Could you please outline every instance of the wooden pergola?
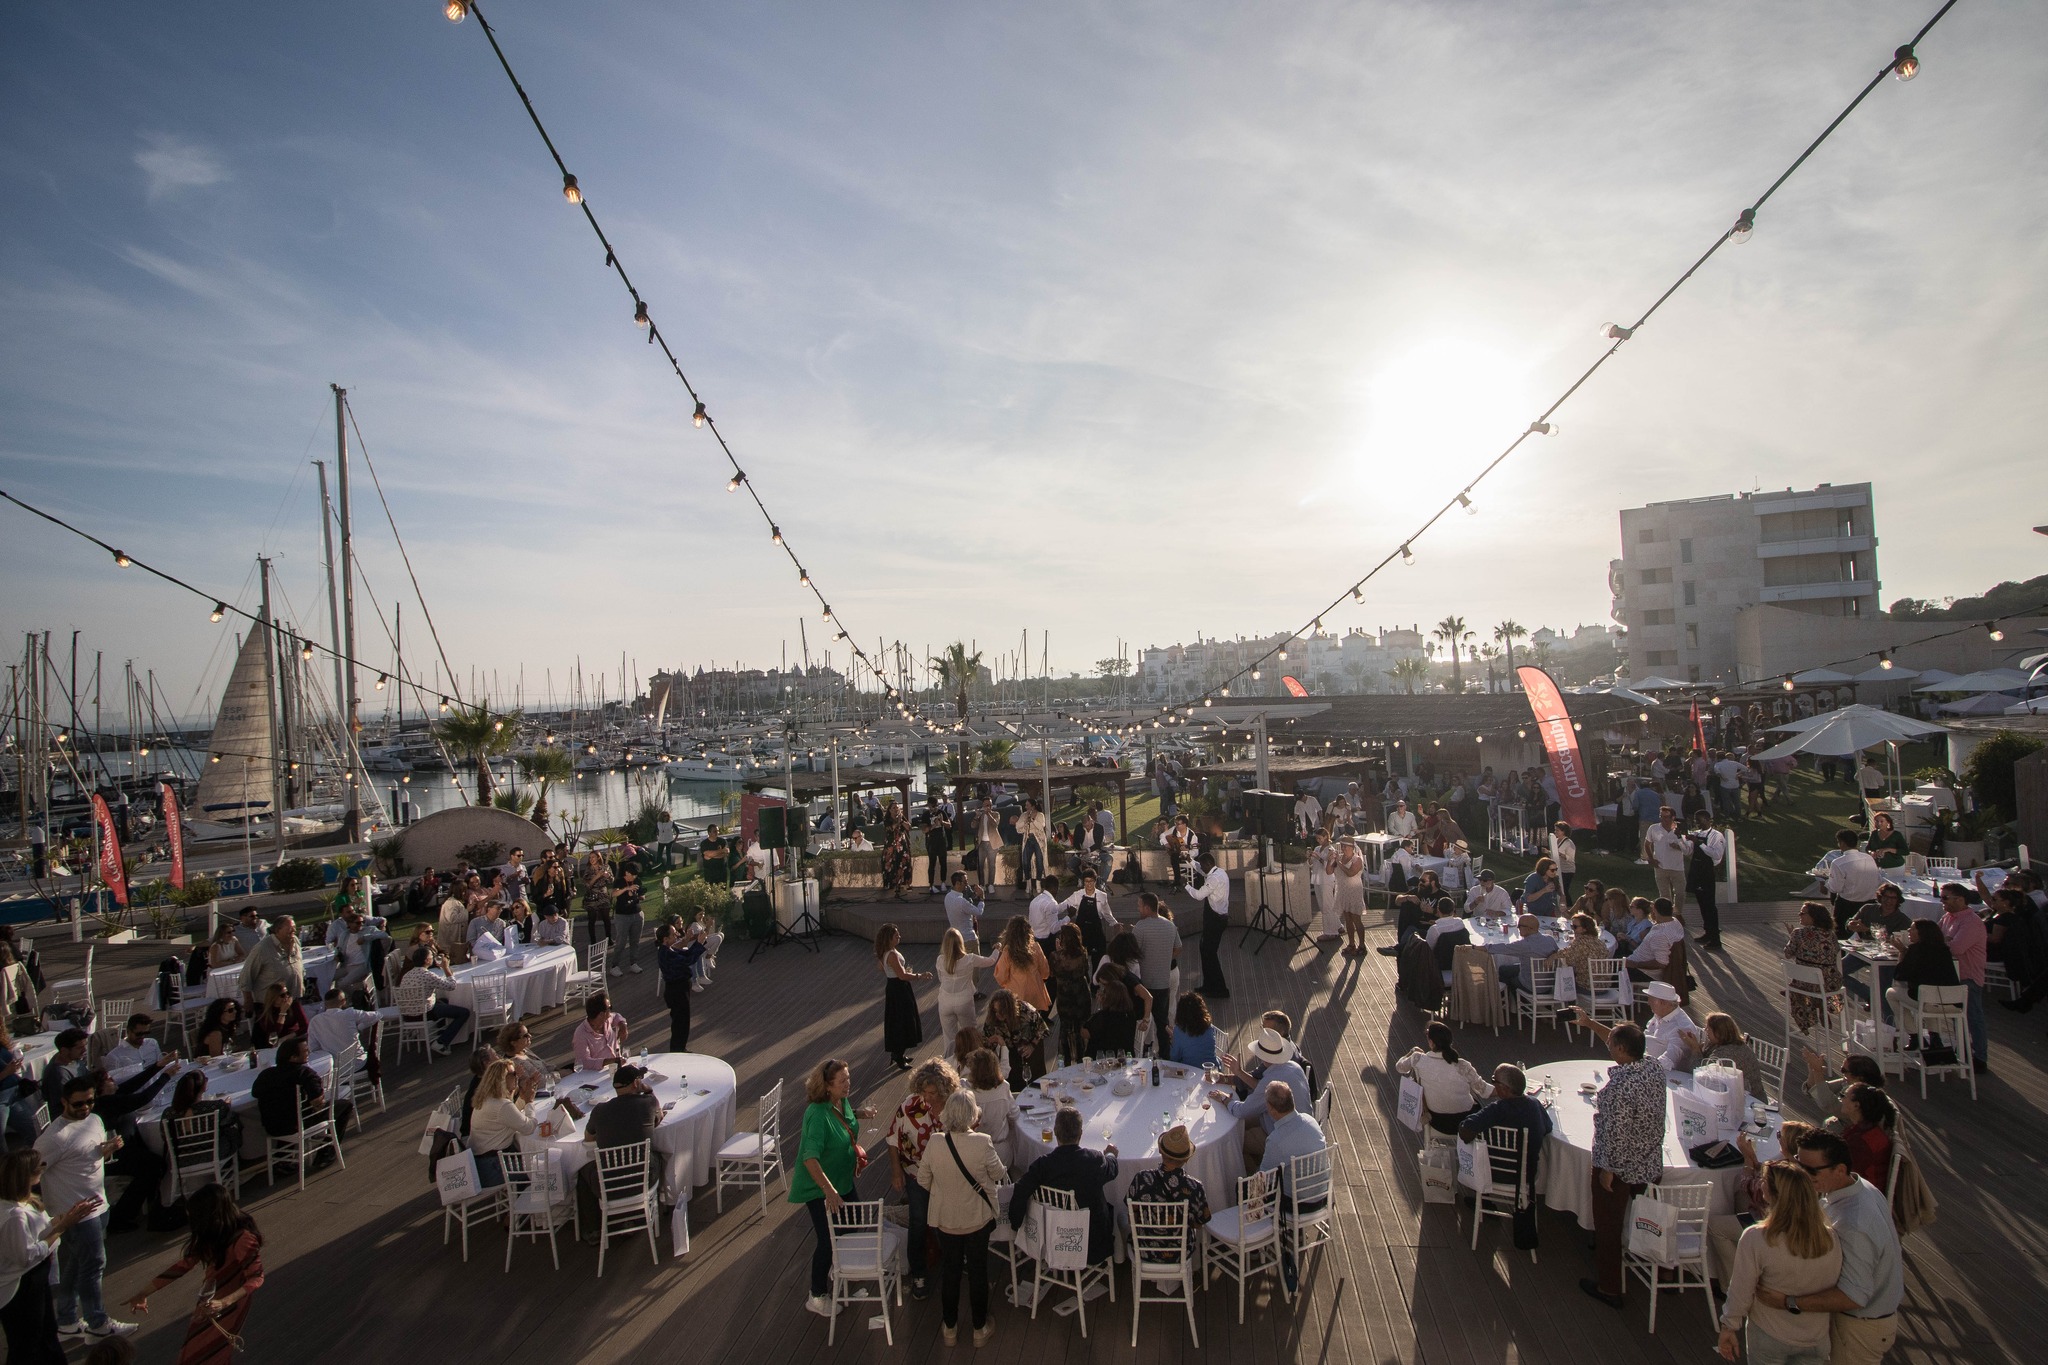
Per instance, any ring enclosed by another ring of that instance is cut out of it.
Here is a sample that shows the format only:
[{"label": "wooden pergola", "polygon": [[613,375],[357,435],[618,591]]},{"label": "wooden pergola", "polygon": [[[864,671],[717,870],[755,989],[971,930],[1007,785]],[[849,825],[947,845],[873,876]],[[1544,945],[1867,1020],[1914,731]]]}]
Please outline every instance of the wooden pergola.
[{"label": "wooden pergola", "polygon": [[[803,803],[821,796],[829,798],[834,794],[835,784],[832,772],[797,770],[791,773],[787,782],[778,774],[748,778],[741,784],[745,789],[757,792],[767,790],[788,791],[793,800]],[[866,767],[841,767],[837,781],[837,790],[849,794],[880,788],[894,787],[898,792],[905,816],[909,814],[912,777],[908,774]],[[833,817],[835,837],[844,837],[839,833],[845,829],[844,814],[834,806]]]},{"label": "wooden pergola", "polygon": [[1051,788],[1072,790],[1085,785],[1115,785],[1117,792],[1119,838],[1128,839],[1127,785],[1133,774],[1124,767],[1093,767],[1078,765],[1056,765],[1048,769],[1041,766],[980,771],[953,776],[951,780],[957,794],[963,797],[970,788],[986,789],[1001,785],[1012,785],[1043,791],[1049,783]]}]

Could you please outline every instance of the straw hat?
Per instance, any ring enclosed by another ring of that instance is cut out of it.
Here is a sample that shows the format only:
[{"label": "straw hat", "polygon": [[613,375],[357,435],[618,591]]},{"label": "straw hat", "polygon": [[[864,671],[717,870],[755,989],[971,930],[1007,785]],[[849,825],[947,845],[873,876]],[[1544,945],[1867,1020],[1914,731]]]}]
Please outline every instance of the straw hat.
[{"label": "straw hat", "polygon": [[1277,1064],[1290,1060],[1294,1055],[1294,1046],[1274,1028],[1264,1028],[1257,1042],[1250,1049],[1254,1057],[1269,1065]]},{"label": "straw hat", "polygon": [[1667,982],[1658,981],[1647,984],[1643,989],[1643,993],[1647,998],[1664,1000],[1673,1003],[1680,1003],[1680,996],[1676,988]]},{"label": "straw hat", "polygon": [[1183,1163],[1191,1159],[1194,1150],[1188,1129],[1185,1125],[1176,1125],[1162,1134],[1158,1140],[1158,1148],[1162,1156],[1174,1161]]}]

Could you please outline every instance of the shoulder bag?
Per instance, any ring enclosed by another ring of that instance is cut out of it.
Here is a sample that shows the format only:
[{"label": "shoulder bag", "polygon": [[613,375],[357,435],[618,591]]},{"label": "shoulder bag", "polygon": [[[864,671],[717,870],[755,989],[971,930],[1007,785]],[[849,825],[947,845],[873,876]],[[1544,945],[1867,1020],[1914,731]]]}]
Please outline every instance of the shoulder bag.
[{"label": "shoulder bag", "polygon": [[956,1166],[988,1208],[992,1214],[996,1211],[995,1202],[965,1165],[959,1154],[953,1140],[953,1135],[949,1132],[946,1136],[946,1146]]},{"label": "shoulder bag", "polygon": [[856,1161],[855,1179],[866,1169],[869,1162],[868,1156],[857,1140],[858,1128],[854,1123],[848,1119],[843,1111],[835,1106],[829,1106],[830,1112],[846,1130]]}]

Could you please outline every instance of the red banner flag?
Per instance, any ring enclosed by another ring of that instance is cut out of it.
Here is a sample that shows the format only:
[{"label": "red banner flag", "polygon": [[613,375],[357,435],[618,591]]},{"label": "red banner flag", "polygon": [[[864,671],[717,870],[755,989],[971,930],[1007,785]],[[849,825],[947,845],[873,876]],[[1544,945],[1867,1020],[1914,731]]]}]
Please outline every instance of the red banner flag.
[{"label": "red banner flag", "polygon": [[185,867],[182,843],[182,820],[175,791],[169,783],[161,783],[160,787],[162,812],[169,844],[171,869],[168,881],[173,888],[182,889],[185,884]]},{"label": "red banner flag", "polygon": [[1290,696],[1297,698],[1305,698],[1310,695],[1305,686],[1292,676],[1283,676],[1282,682]]},{"label": "red banner flag", "polygon": [[1698,751],[1703,754],[1709,752],[1704,727],[1704,719],[1697,700],[1691,703],[1690,718]]},{"label": "red banner flag", "polygon": [[98,858],[100,879],[111,892],[116,903],[125,907],[128,903],[128,891],[117,833],[109,807],[103,797],[96,793],[92,796],[92,804],[99,842]]},{"label": "red banner flag", "polygon": [[1545,670],[1531,666],[1520,666],[1516,670],[1542,737],[1555,781],[1563,821],[1574,829],[1597,829],[1597,820],[1593,808],[1591,778],[1585,767],[1572,723],[1557,685]]}]

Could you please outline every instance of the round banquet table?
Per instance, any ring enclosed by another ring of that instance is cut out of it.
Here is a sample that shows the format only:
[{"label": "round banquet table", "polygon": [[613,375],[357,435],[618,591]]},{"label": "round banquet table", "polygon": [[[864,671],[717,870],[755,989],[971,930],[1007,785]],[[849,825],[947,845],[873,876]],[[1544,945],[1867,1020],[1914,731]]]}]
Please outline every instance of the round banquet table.
[{"label": "round banquet table", "polygon": [[[204,1068],[208,1081],[204,1098],[227,1100],[242,1121],[242,1158],[260,1164],[266,1152],[266,1137],[251,1090],[257,1075],[275,1061],[275,1048],[259,1050],[257,1066],[250,1067],[247,1052],[234,1052]],[[164,1154],[164,1137],[161,1121],[183,1073],[182,1069],[157,1092],[149,1106],[134,1115],[138,1136],[152,1152]],[[332,1080],[334,1056],[315,1050],[309,1054],[308,1064],[320,1077],[324,1087]],[[172,1202],[176,1196],[174,1177],[167,1171],[161,1190],[164,1203]],[[117,1080],[134,1073],[131,1068],[115,1074]],[[237,1063],[237,1069],[227,1070],[225,1063]],[[344,1153],[350,1136],[343,1134]]]},{"label": "round banquet table", "polygon": [[[1537,1190],[1548,1207],[1574,1215],[1583,1229],[1594,1227],[1590,1189],[1595,1096],[1578,1091],[1584,1081],[1602,1085],[1611,1064],[1607,1061],[1577,1060],[1534,1066],[1527,1071],[1531,1094],[1548,1081],[1557,1088],[1550,1111],[1553,1128],[1544,1150]],[[1682,1147],[1667,1092],[1664,1152],[1664,1182],[1675,1184],[1712,1184],[1709,1214],[1735,1213],[1743,1165],[1712,1169],[1697,1168]],[[1778,1153],[1775,1131],[1751,1136],[1760,1160],[1776,1159]],[[1690,1086],[1689,1078],[1682,1073],[1672,1073],[1682,1089]]]},{"label": "round banquet table", "polygon": [[565,1002],[569,975],[578,969],[574,948],[566,946],[521,947],[492,962],[471,962],[453,967],[451,974],[457,985],[448,994],[452,1003],[474,1011],[476,979],[485,975],[501,975],[505,981],[514,1019],[541,1012]]},{"label": "round banquet table", "polygon": [[[665,1109],[651,1143],[664,1168],[664,1199],[671,1204],[688,1199],[690,1189],[711,1181],[716,1153],[732,1134],[736,1124],[736,1073],[725,1061],[704,1054],[653,1053],[633,1063],[650,1068],[649,1086]],[[564,1123],[551,1098],[537,1101],[536,1117],[559,1126],[547,1137],[522,1137],[520,1146],[527,1151],[560,1150],[569,1179],[594,1158],[595,1148],[583,1141],[588,1114],[596,1104],[610,1100],[615,1093],[610,1069],[571,1072],[556,1079],[552,1096],[571,1099],[587,1118]]]},{"label": "round banquet table", "polygon": [[[1150,1059],[1141,1064],[1133,1063],[1127,1071],[1104,1074],[1084,1063],[1052,1072],[1019,1094],[1015,1151],[1020,1168],[1055,1149],[1056,1143],[1048,1137],[1056,1101],[1071,1100],[1083,1117],[1082,1145],[1100,1151],[1109,1140],[1118,1146],[1118,1173],[1106,1192],[1113,1203],[1122,1203],[1135,1173],[1160,1166],[1156,1138],[1170,1126],[1186,1124],[1195,1148],[1187,1173],[1201,1181],[1213,1209],[1234,1206],[1238,1179],[1244,1174],[1240,1125],[1220,1102],[1208,1108],[1202,1069],[1161,1062],[1162,1081],[1157,1090],[1149,1085]],[[1117,1097],[1111,1088],[1121,1073],[1139,1083],[1129,1096]],[[1081,1089],[1084,1081],[1097,1082],[1093,1089]],[[1227,1081],[1214,1088],[1228,1090]]]},{"label": "round banquet table", "polygon": [[[305,973],[314,979],[317,996],[323,997],[331,983],[335,969],[332,949],[324,945],[301,947],[301,959]],[[237,962],[228,966],[210,969],[208,973],[206,994],[209,999],[239,998],[243,963]]]},{"label": "round banquet table", "polygon": [[14,1049],[21,1062],[20,1075],[40,1077],[55,1053],[55,1031],[18,1036],[14,1041]]}]

